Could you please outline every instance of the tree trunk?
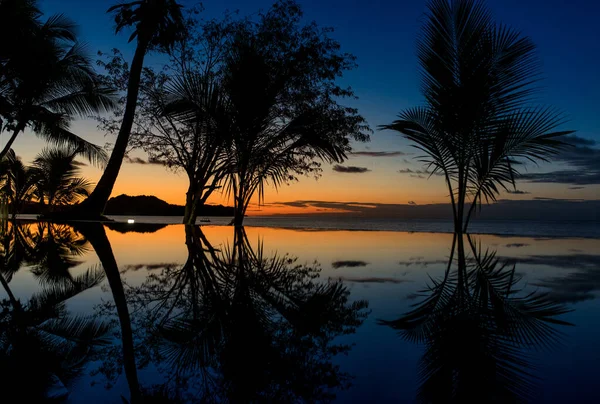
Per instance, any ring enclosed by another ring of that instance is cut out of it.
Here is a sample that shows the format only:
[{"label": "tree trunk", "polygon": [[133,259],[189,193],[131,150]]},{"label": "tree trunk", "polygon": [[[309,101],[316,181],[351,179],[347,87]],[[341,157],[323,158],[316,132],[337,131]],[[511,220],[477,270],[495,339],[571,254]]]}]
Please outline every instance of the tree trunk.
[{"label": "tree trunk", "polygon": [[186,196],[186,201],[183,222],[183,224],[194,225],[196,221],[197,215],[197,208],[199,197],[197,190],[197,186],[192,178],[190,182]]},{"label": "tree trunk", "polygon": [[247,206],[243,201],[236,197],[236,199],[234,205],[234,217],[232,223],[235,227],[243,227],[243,224],[245,213]]},{"label": "tree trunk", "polygon": [[103,213],[106,204],[111,194],[119,173],[127,148],[135,114],[144,59],[147,49],[148,41],[138,41],[138,45],[135,52],[131,66],[127,92],[127,97],[125,109],[121,125],[115,145],[112,151],[110,159],[104,172],[93,192],[87,199],[78,206],[79,214],[90,217],[99,216]]},{"label": "tree trunk", "polygon": [[105,233],[104,226],[100,223],[91,223],[79,223],[73,226],[76,230],[81,232],[86,239],[90,242],[100,261],[104,270],[112,293],[120,324],[121,329],[123,358],[125,373],[130,391],[131,404],[136,404],[141,402],[141,393],[137,373],[131,321],[124,290],[119,271],[110,243]]},{"label": "tree trunk", "polygon": [[13,133],[4,148],[0,153],[0,161],[4,158],[11,148],[16,138],[21,131],[24,130],[25,125],[20,124],[14,129]]}]

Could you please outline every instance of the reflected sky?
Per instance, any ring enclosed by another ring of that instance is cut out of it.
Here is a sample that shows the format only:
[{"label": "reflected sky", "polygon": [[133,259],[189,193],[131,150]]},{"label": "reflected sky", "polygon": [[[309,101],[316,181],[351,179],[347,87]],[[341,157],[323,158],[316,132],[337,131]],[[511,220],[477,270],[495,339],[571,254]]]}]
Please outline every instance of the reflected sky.
[{"label": "reflected sky", "polygon": [[[135,372],[141,388],[167,384],[164,374],[172,363],[142,346],[150,346],[157,330],[173,329],[176,319],[195,318],[196,324],[206,324],[205,314],[221,313],[217,324],[221,331],[211,351],[214,398],[231,401],[253,393],[258,400],[268,397],[315,400],[332,398],[342,402],[378,401],[415,402],[422,382],[418,373],[428,344],[406,341],[393,329],[378,321],[399,319],[423,301],[423,292],[435,281],[444,278],[453,248],[453,234],[358,231],[308,231],[252,227],[237,235],[232,227],[208,226],[187,229],[183,225],[119,228],[100,227],[100,237],[97,229],[31,223],[18,226],[4,225],[0,250],[1,272],[11,294],[26,308],[32,297],[60,285],[80,285],[78,290],[65,298],[63,315],[86,317],[109,324],[111,343],[100,347],[100,356],[91,347],[82,374],[65,388],[70,392],[67,403],[119,402],[120,394],[129,397],[130,384],[123,368],[123,313],[117,309],[116,282],[126,300],[136,366]],[[540,379],[532,384],[534,402],[596,399],[594,366],[600,358],[596,345],[600,332],[596,320],[600,306],[597,296],[600,285],[600,240],[509,237],[486,235],[472,238],[482,256],[491,252],[519,281],[511,289],[526,297],[531,293],[543,294],[569,312],[551,317],[574,325],[554,324],[556,345],[548,349],[527,344],[518,348],[519,355],[526,355],[531,373]],[[257,390],[243,389],[243,374],[232,372],[232,363],[242,363],[245,354],[247,362],[266,362],[255,367]],[[308,344],[294,350],[296,357],[280,349],[283,345],[300,347],[299,341],[320,341],[331,347],[348,345],[348,351],[323,356],[323,346]],[[290,379],[301,380],[283,396],[282,383],[272,378],[275,367],[285,368]],[[254,307],[257,321],[252,322],[232,304],[245,293],[250,300],[238,307]],[[315,366],[329,371],[340,383],[329,383],[305,375],[316,374]],[[0,298],[13,319],[9,293],[2,287]],[[309,365],[280,367],[314,356],[322,359]],[[172,310],[154,310],[158,297],[173,304]],[[332,285],[339,285],[340,299],[323,302],[324,296],[336,296]],[[328,317],[307,314],[316,307],[322,307],[314,313],[333,313]],[[106,270],[92,283],[88,274]],[[474,259],[476,250],[467,248],[465,256]],[[173,378],[164,393],[174,394]],[[204,325],[181,335],[198,334]],[[299,267],[311,269],[293,278]],[[112,369],[101,359],[112,358]],[[181,300],[170,297],[181,290]],[[177,285],[178,276],[189,280]],[[220,306],[222,311],[205,311]],[[454,253],[452,268],[458,265]],[[82,278],[91,282],[84,288]],[[311,306],[319,301],[326,306]],[[196,385],[194,394],[203,389]]]}]

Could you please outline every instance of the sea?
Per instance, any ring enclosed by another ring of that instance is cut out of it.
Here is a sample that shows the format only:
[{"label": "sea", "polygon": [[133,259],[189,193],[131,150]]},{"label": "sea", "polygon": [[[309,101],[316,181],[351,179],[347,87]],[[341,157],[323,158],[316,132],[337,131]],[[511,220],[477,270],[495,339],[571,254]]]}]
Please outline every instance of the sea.
[{"label": "sea", "polygon": [[[277,216],[250,216],[245,218],[244,225],[248,227],[265,227],[313,230],[339,230],[372,231],[424,232],[435,233],[453,233],[453,222],[449,220],[430,220],[420,219],[405,220],[394,218],[358,218],[346,216],[323,216],[311,215],[295,216],[279,215]],[[486,234],[540,237],[571,237],[600,238],[600,221],[532,221],[520,220],[516,221],[496,220],[474,220],[469,226],[469,232],[476,234]],[[180,224],[183,218],[174,216],[167,217],[153,216],[111,216],[110,218],[118,222],[127,222],[128,218],[141,223]],[[197,225],[228,225],[232,219],[228,217],[203,217],[197,219]]]},{"label": "sea", "polygon": [[178,217],[118,217],[111,223],[84,222],[64,224],[36,222],[32,216],[16,222],[0,222],[0,402],[135,403],[275,402],[280,403],[357,403],[472,402],[599,403],[597,366],[600,361],[600,227],[598,222],[474,221],[468,235],[454,235],[451,221],[441,221],[299,216],[247,217],[244,229],[227,226],[230,218],[200,218],[196,226],[183,226]]}]

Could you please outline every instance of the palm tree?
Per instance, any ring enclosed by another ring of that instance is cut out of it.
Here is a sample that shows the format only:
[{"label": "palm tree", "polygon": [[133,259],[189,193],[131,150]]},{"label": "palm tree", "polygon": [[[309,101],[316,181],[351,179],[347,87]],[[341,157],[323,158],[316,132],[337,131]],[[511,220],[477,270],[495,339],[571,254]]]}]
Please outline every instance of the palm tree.
[{"label": "palm tree", "polygon": [[5,195],[11,207],[13,220],[16,219],[16,215],[20,212],[24,204],[30,201],[34,198],[36,189],[35,176],[35,171],[30,168],[25,166],[19,158],[15,154],[12,148],[0,163],[0,195]]},{"label": "palm tree", "polygon": [[[562,115],[552,108],[533,106],[532,101],[537,89],[535,85],[539,78],[538,63],[535,53],[535,46],[530,39],[507,27],[494,22],[490,13],[480,0],[431,0],[428,5],[427,19],[417,43],[417,55],[421,68],[421,84],[426,105],[409,109],[401,113],[398,120],[381,128],[398,131],[424,153],[422,160],[432,174],[444,176],[452,204],[456,232],[465,232],[476,206],[481,205],[482,201],[494,201],[500,190],[515,185],[515,179],[518,175],[517,165],[524,162],[546,161],[563,145],[560,137],[573,132],[555,130],[563,121]],[[471,207],[466,211],[465,204],[470,201]]]},{"label": "palm tree", "polygon": [[154,132],[143,134],[140,140],[145,150],[159,159],[164,159],[170,164],[182,168],[187,174],[189,181],[183,223],[191,225],[196,223],[198,208],[203,205],[215,190],[221,187],[221,182],[226,175],[227,158],[225,151],[230,132],[229,107],[228,101],[219,81],[211,72],[207,73],[186,70],[180,75],[172,78],[162,96],[155,92],[154,97],[160,103],[163,96],[165,99],[158,109],[166,125],[160,122]]},{"label": "palm tree", "polygon": [[54,211],[56,207],[72,204],[89,195],[91,184],[88,180],[79,176],[81,170],[80,165],[75,159],[80,152],[80,149],[74,149],[54,148],[52,149],[44,149],[35,159],[32,167],[35,184],[35,193],[38,200],[42,206],[47,206],[50,212]]},{"label": "palm tree", "polygon": [[[37,135],[58,146],[78,147],[91,160],[102,163],[107,157],[102,149],[84,140],[69,130],[70,122],[74,116],[86,116],[111,109],[114,105],[112,90],[102,85],[94,71],[90,58],[86,55],[84,45],[77,42],[74,23],[61,15],[52,16],[43,24],[39,19],[41,14],[33,1],[24,2],[27,7],[10,7],[12,1],[6,1],[8,11],[16,13],[16,18],[23,19],[23,13],[31,22],[18,30],[22,41],[16,46],[8,46],[0,56],[2,63],[0,70],[0,130],[12,134],[0,154],[0,158],[4,157],[9,151],[18,135],[29,128]],[[10,12],[6,17],[11,18]]]},{"label": "palm tree", "polygon": [[545,293],[539,291],[525,292],[519,285],[521,279],[514,265],[500,260],[493,251],[485,251],[467,234],[467,241],[471,248],[471,254],[467,255],[464,248],[464,234],[455,234],[447,269],[442,279],[434,279],[422,292],[423,300],[397,320],[379,322],[396,330],[402,338],[410,342],[424,344],[425,349],[419,365],[419,385],[418,400],[424,402],[530,402],[534,396],[535,378],[527,350],[553,347],[557,342],[558,331],[554,325],[571,325],[557,317],[569,311],[565,306],[555,302]]},{"label": "palm tree", "polygon": [[174,0],[141,0],[129,3],[117,4],[107,11],[115,13],[116,32],[120,32],[127,27],[135,26],[134,30],[129,39],[130,42],[137,38],[137,45],[130,69],[127,90],[126,103],[118,136],[107,166],[102,176],[92,194],[81,206],[78,212],[90,216],[97,216],[101,215],[109,198],[119,173],[122,162],[126,152],[134,119],[139,90],[140,79],[145,56],[150,50],[164,50],[169,48],[179,39],[183,29],[183,19],[180,5]]},{"label": "palm tree", "polygon": [[[260,204],[264,195],[264,188],[269,183],[276,188],[302,174],[318,174],[321,160],[330,163],[343,161],[350,150],[350,139],[365,141],[369,139],[367,127],[363,118],[353,110],[339,105],[330,95],[340,88],[328,88],[329,82],[321,88],[323,77],[316,78],[311,76],[318,68],[303,59],[303,47],[295,53],[288,52],[289,62],[274,59],[274,55],[269,54],[257,39],[247,33],[237,38],[226,63],[223,86],[229,100],[230,138],[228,142],[228,192],[233,196],[235,212],[234,224],[241,227],[248,206],[254,194],[258,191]],[[331,55],[324,53],[319,63],[324,63]],[[294,63],[300,66],[297,71],[285,63]]]}]

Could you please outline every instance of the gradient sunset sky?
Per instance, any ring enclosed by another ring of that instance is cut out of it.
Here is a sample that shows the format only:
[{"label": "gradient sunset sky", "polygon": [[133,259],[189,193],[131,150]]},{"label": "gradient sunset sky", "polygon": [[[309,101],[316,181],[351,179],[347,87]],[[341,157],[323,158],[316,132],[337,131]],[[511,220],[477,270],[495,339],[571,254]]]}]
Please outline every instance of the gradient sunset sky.
[{"label": "gradient sunset sky", "polygon": [[[415,42],[425,11],[426,1],[302,0],[306,22],[314,20],[321,26],[331,26],[343,49],[357,56],[358,68],[346,74],[340,83],[352,86],[359,98],[345,103],[358,108],[375,132],[370,143],[355,145],[355,152],[343,166],[356,168],[335,171],[332,166],[323,165],[323,176],[317,181],[311,177],[266,193],[266,207],[250,207],[249,214],[316,212],[318,208],[294,207],[277,202],[316,201],[398,204],[426,204],[447,202],[447,196],[442,179],[419,174],[421,166],[416,160],[417,151],[393,132],[376,131],[376,126],[392,122],[399,111],[421,103],[418,68],[415,53]],[[501,195],[506,199],[556,198],[569,199],[600,199],[600,32],[597,21],[600,3],[587,0],[488,0],[488,5],[497,19],[531,37],[537,45],[545,79],[539,103],[557,106],[570,120],[565,128],[577,130],[573,149],[560,155],[554,164],[526,168],[528,176],[517,185],[520,193]],[[45,15],[63,13],[80,24],[80,38],[88,44],[90,54],[118,47],[130,61],[134,47],[127,43],[128,33],[114,35],[114,22],[106,11],[116,0],[39,0]],[[113,194],[154,195],[171,203],[183,204],[188,178],[157,165],[124,163]],[[205,18],[219,17],[226,10],[239,10],[242,17],[270,7],[272,0],[208,0],[203,2]],[[16,140],[13,149],[26,162],[30,161],[46,144],[27,131]],[[95,144],[113,143],[115,138],[99,132],[94,120],[74,122],[73,131]],[[84,176],[96,182],[102,172],[97,168],[84,166]],[[215,194],[209,202],[228,204],[225,195]],[[156,56],[149,56],[146,64],[157,64]],[[130,157],[146,158],[142,152],[133,152]],[[187,7],[198,3],[192,1],[180,0]],[[0,140],[0,146],[7,142],[5,133]]]}]

